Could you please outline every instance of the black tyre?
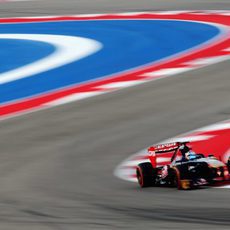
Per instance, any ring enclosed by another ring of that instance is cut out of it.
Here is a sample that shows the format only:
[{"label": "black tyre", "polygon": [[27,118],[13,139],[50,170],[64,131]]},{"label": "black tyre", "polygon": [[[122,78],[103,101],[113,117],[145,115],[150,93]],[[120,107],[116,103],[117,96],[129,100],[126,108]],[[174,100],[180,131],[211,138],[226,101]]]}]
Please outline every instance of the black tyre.
[{"label": "black tyre", "polygon": [[182,179],[181,177],[181,173],[180,169],[176,168],[175,168],[171,171],[172,179],[172,185],[173,185],[179,190],[185,190],[192,189],[193,187],[192,181],[189,179]]},{"label": "black tyre", "polygon": [[172,170],[172,175],[173,183],[172,184],[179,190],[183,189],[182,188],[181,186],[180,171],[179,170],[175,168],[176,169]]},{"label": "black tyre", "polygon": [[148,187],[153,186],[155,185],[156,175],[156,169],[153,168],[150,162],[146,162],[138,165],[136,170],[136,174],[138,181],[139,185],[143,188],[144,187]]}]

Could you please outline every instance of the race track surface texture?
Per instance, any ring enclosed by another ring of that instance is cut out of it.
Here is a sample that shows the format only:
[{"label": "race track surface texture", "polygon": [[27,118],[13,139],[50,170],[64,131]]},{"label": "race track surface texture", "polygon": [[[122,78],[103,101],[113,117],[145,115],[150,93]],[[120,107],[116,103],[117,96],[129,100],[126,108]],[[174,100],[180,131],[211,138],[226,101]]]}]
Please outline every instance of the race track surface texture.
[{"label": "race track surface texture", "polygon": [[139,1],[135,0],[130,1],[126,0],[32,0],[28,0],[24,2],[14,2],[2,3],[0,9],[0,13],[1,17],[28,16],[47,15],[70,14],[109,13],[136,11],[168,10],[225,10],[229,9],[229,0],[219,0],[221,1],[213,0],[158,0],[143,0]]},{"label": "race track surface texture", "polygon": [[[230,111],[229,94],[230,83],[229,76],[229,61],[216,65],[131,88],[69,104],[44,111],[37,112],[0,122],[0,144],[1,148],[0,161],[0,229],[34,230],[65,229],[213,229],[229,229],[230,223],[229,215],[230,211],[229,189],[214,189],[208,188],[191,191],[179,191],[169,188],[151,188],[142,190],[135,184],[123,181],[113,176],[113,169],[124,159],[151,144],[200,127],[224,120],[229,118]],[[94,1],[38,1],[23,3],[2,3],[0,13],[1,17],[6,16],[22,16],[47,14],[86,13],[155,10],[163,9],[168,10],[183,9],[230,9],[229,1],[192,1],[186,4],[187,1],[169,1],[163,4],[156,1],[144,1],[133,3],[129,1]]]}]

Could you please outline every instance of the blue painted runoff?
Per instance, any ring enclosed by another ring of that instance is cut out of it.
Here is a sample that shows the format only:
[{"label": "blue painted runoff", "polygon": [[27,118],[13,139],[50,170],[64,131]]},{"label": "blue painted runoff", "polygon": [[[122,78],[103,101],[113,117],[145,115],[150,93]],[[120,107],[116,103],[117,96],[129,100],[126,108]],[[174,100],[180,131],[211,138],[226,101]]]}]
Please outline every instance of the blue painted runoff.
[{"label": "blue painted runoff", "polygon": [[[160,20],[103,20],[99,21],[69,21],[38,23],[0,24],[0,33],[41,34],[47,34],[77,36],[93,39],[103,44],[103,49],[92,55],[75,62],[35,75],[26,78],[3,84],[0,87],[0,103],[7,103],[16,100],[41,94],[72,85],[74,85],[103,77],[107,77],[124,71],[142,66],[149,63],[153,63],[179,53],[186,51],[204,43],[218,35],[220,32],[218,28],[212,25],[186,21]],[[14,40],[0,39],[0,74],[43,58],[55,51],[55,47],[50,44],[39,42],[23,40]]]}]

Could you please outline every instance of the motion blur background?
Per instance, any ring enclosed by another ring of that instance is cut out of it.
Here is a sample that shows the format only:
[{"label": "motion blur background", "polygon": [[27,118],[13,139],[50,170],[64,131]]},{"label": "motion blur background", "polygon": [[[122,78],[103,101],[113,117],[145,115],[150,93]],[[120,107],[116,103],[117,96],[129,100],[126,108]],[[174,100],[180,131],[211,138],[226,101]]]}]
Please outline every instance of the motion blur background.
[{"label": "motion blur background", "polygon": [[[50,109],[29,114],[0,122],[0,229],[46,230],[51,229],[183,229],[229,229],[230,223],[229,216],[230,212],[229,189],[203,189],[186,192],[171,189],[153,188],[141,190],[134,184],[120,180],[113,175],[113,170],[125,158],[151,144],[212,123],[228,119],[230,114],[229,91],[230,84],[229,75],[229,60],[209,67],[153,82]],[[105,0],[54,0],[38,1],[34,0],[22,2],[0,2],[0,17],[13,17],[117,12],[175,10],[230,10],[230,0],[215,0],[184,0],[157,1],[151,0],[134,1],[120,0],[113,1]],[[167,107],[171,104],[175,105],[168,112]]]}]

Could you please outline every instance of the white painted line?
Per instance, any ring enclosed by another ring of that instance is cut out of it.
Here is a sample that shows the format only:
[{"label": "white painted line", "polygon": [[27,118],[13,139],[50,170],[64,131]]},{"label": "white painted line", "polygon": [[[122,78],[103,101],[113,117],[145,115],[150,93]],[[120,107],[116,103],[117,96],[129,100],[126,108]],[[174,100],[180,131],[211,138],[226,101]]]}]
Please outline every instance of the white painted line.
[{"label": "white painted line", "polygon": [[224,185],[226,186],[214,187],[215,188],[226,188],[230,189],[230,185]]},{"label": "white painted line", "polygon": [[9,39],[30,40],[48,43],[52,45],[56,48],[55,52],[48,56],[32,63],[16,69],[0,74],[0,84],[8,83],[9,82],[24,78],[29,77],[36,74],[56,68],[75,61],[86,57],[98,51],[102,48],[102,44],[94,40],[86,38],[69,36],[59,35],[30,34],[0,34],[0,43],[2,39]]},{"label": "white painted line", "polygon": [[[124,16],[132,16],[145,14],[149,14],[149,12],[128,12],[124,13],[117,13],[113,15]],[[152,13],[151,11],[150,14]]]},{"label": "white painted line", "polygon": [[199,59],[192,61],[184,63],[187,65],[196,66],[200,66],[213,64],[218,63],[222,61],[230,59],[230,55],[223,55],[225,56],[212,57]]},{"label": "white painted line", "polygon": [[221,123],[212,125],[202,128],[201,128],[194,131],[206,132],[208,131],[209,132],[213,131],[222,130],[230,129],[230,121],[228,124],[228,122],[226,123]]},{"label": "white painted line", "polygon": [[105,89],[110,89],[123,88],[133,86],[147,82],[148,81],[135,80],[133,81],[124,81],[111,83],[99,86],[96,88]]},{"label": "white painted line", "polygon": [[185,142],[187,141],[194,142],[206,140],[213,138],[215,136],[209,135],[195,135],[197,136],[193,136],[179,137],[173,138],[166,140],[163,142],[161,143],[176,142]]},{"label": "white painted line", "polygon": [[162,15],[175,15],[187,13],[191,13],[193,11],[189,11],[183,10],[185,11],[181,10],[183,11],[162,11],[156,12],[158,11],[154,12],[150,12],[153,14]]},{"label": "white painted line", "polygon": [[[73,16],[75,17],[95,17],[106,16],[103,14],[80,14],[78,15]],[[107,15],[109,15],[108,13]]]},{"label": "white painted line", "polygon": [[182,68],[169,68],[156,71],[146,73],[140,76],[149,77],[164,76],[168,76],[178,74],[194,69],[195,68],[184,67],[180,67]]},{"label": "white painted line", "polygon": [[55,100],[49,103],[46,103],[45,106],[56,106],[68,103],[75,101],[76,101],[88,98],[94,96],[100,95],[104,93],[100,91],[100,92],[95,91],[93,92],[78,93],[70,95],[57,100]]}]

